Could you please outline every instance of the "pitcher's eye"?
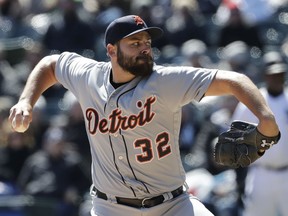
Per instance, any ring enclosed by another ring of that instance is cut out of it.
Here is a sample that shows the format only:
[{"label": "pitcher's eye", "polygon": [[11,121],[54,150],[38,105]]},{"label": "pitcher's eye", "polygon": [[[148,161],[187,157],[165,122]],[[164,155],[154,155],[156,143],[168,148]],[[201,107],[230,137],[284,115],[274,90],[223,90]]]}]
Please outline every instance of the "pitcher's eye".
[{"label": "pitcher's eye", "polygon": [[151,40],[150,40],[145,43],[147,46],[151,46]]}]

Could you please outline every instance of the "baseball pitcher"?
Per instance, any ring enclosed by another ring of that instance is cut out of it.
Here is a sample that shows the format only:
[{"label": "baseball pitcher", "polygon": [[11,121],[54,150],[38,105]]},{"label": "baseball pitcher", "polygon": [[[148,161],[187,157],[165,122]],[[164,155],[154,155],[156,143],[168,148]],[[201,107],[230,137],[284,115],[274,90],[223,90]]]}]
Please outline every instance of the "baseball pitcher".
[{"label": "baseball pitcher", "polygon": [[[75,53],[65,52],[59,55],[46,56],[38,63],[31,73],[17,104],[11,108],[9,119],[15,131],[24,132],[32,120],[32,109],[40,95],[47,89],[58,82],[73,93],[80,102],[85,120],[86,128],[91,147],[92,163],[91,167],[93,184],[91,188],[91,194],[93,198],[92,216],[125,216],[129,215],[166,216],[209,216],[213,215],[197,198],[188,194],[185,189],[185,172],[181,164],[178,140],[181,120],[181,107],[192,101],[200,101],[205,96],[231,94],[248,107],[259,119],[258,129],[248,133],[258,133],[277,139],[279,132],[274,116],[256,87],[246,75],[230,71],[225,71],[188,67],[166,66],[156,65],[153,59],[151,44],[153,40],[160,37],[163,33],[162,29],[155,27],[148,27],[140,17],[135,15],[130,15],[116,19],[106,29],[104,42],[110,62],[101,62],[86,58]],[[226,152],[227,141],[222,137],[217,148],[217,159],[222,163],[221,156],[226,162],[227,152],[232,155],[234,150],[229,147]],[[253,149],[251,157],[263,154],[262,149]],[[228,139],[230,145],[234,146],[233,139]],[[235,147],[241,144],[238,139]],[[243,148],[236,148],[237,151],[242,151]],[[246,150],[251,148],[244,148],[245,153],[249,154]],[[242,132],[236,136],[244,136]],[[254,145],[259,140],[255,138]]]}]

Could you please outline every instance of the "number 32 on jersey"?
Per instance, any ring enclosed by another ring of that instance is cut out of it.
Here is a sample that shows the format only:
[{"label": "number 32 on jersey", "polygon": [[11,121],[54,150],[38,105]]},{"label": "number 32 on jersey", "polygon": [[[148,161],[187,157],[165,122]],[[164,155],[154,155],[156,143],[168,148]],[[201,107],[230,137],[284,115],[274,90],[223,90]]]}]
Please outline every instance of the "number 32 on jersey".
[{"label": "number 32 on jersey", "polygon": [[[139,147],[141,150],[141,154],[139,154],[135,155],[136,159],[139,163],[145,163],[149,162],[154,158],[155,154],[156,154],[159,160],[167,156],[171,153],[171,147],[169,143],[169,135],[167,132],[163,132],[158,134],[154,142],[148,138],[138,139],[134,142],[134,148],[138,149]],[[153,145],[155,145],[155,149],[154,147]]]}]

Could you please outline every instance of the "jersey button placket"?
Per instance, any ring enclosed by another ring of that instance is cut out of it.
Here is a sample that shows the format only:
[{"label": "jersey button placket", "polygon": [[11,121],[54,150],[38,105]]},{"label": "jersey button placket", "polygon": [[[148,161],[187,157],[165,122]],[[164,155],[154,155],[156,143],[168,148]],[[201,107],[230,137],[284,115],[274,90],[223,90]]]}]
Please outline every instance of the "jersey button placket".
[{"label": "jersey button placket", "polygon": [[113,96],[113,93],[108,99],[107,104],[108,104],[111,109],[112,107],[112,109],[116,107],[116,103],[115,96]]},{"label": "jersey button placket", "polygon": [[126,178],[127,172],[127,167],[128,165],[126,159],[124,155],[126,154],[122,152],[123,153],[118,152],[116,157],[118,162],[117,162],[119,170],[124,178]]},{"label": "jersey button placket", "polygon": [[112,134],[114,135],[113,136],[116,138],[118,137],[118,133],[116,132]]}]

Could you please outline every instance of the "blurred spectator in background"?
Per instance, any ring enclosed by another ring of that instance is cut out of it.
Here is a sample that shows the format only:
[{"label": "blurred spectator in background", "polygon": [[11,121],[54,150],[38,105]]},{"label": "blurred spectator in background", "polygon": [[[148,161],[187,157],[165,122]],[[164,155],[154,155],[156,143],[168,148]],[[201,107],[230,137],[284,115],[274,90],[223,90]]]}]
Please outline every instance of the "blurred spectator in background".
[{"label": "blurred spectator in background", "polygon": [[58,7],[56,12],[51,14],[54,17],[51,17],[53,22],[52,22],[43,38],[43,43],[46,49],[52,53],[59,53],[65,51],[72,51],[92,58],[94,57],[95,43],[95,33],[90,25],[80,18],[78,14],[78,7],[83,5],[78,5],[76,1],[72,0],[59,0]]},{"label": "blurred spectator in background", "polygon": [[216,13],[218,8],[221,3],[221,0],[197,0],[199,9],[203,15],[206,15],[204,16],[209,17]]},{"label": "blurred spectator in background", "polygon": [[[6,120],[7,122],[7,114],[9,114],[10,108],[8,108],[12,105],[13,107],[13,103],[16,101],[11,97],[6,95],[7,96],[0,96],[0,130],[1,128],[0,132],[1,134],[2,128],[2,126],[3,128]],[[1,135],[0,137],[0,141],[2,137],[3,138]]]},{"label": "blurred spectator in background", "polygon": [[[17,79],[21,88],[22,90],[24,86],[24,80],[26,80],[32,70],[42,57],[44,57],[45,52],[44,47],[42,43],[36,40],[28,39],[27,37],[25,46],[23,48],[24,50],[23,57],[20,62],[14,65],[13,67],[15,71],[14,73],[15,79],[16,81]],[[25,41],[22,42],[25,43]]]},{"label": "blurred spectator in background", "polygon": [[[285,200],[288,192],[288,186],[287,182],[288,174],[288,159],[286,154],[288,150],[287,142],[288,138],[287,128],[288,126],[288,116],[287,112],[288,108],[288,91],[285,83],[287,72],[287,65],[283,58],[281,63],[281,54],[274,51],[264,54],[264,70],[263,68],[265,84],[262,86],[261,91],[265,99],[272,110],[279,125],[280,131],[282,132],[280,142],[268,152],[268,151],[257,161],[252,165],[248,169],[245,186],[244,207],[244,211],[243,216],[252,216],[259,215],[264,216],[279,215],[283,216],[288,215],[288,207]],[[232,118],[257,123],[257,119],[255,117],[243,104],[239,103]]]},{"label": "blurred spectator in background", "polygon": [[24,134],[13,132],[9,124],[6,117],[9,113],[10,107],[14,102],[13,98],[6,96],[1,96],[0,99],[0,186],[0,195],[11,195],[20,194],[17,185],[17,179],[20,171],[27,157],[33,152],[34,142],[33,138],[29,132]]},{"label": "blurred spectator in background", "polygon": [[[281,50],[283,54],[285,59],[286,59],[287,62],[288,58],[288,36],[287,36],[282,43],[280,47],[280,51]],[[287,6],[288,8],[288,5]]]},{"label": "blurred spectator in background", "polygon": [[22,12],[29,20],[32,16],[40,14],[48,13],[55,9],[57,6],[57,2],[60,0],[19,0],[21,7]]},{"label": "blurred spectator in background", "polygon": [[24,77],[21,77],[21,71],[16,71],[12,65],[6,60],[8,59],[1,59],[0,62],[0,77],[2,77],[0,84],[0,95],[5,96],[10,96],[14,98],[18,98],[17,97],[22,90],[23,86],[21,84],[21,79]]},{"label": "blurred spectator in background", "polygon": [[285,61],[284,57],[281,52],[272,50],[273,51],[270,51],[264,54],[262,59],[263,61],[263,70],[267,69],[268,66],[273,65],[279,63],[284,63]]},{"label": "blurred spectator in background", "polygon": [[[241,15],[241,20],[242,20],[249,26],[257,26],[268,21],[273,15],[276,11],[277,10],[276,8],[281,6],[288,3],[283,3],[287,0],[252,0],[254,1],[248,0],[222,0],[221,3],[218,8],[216,14],[217,16],[220,20],[220,22],[225,22],[229,19],[231,10],[236,8],[240,11]],[[278,2],[283,2],[281,3]]]},{"label": "blurred spectator in background", "polygon": [[208,48],[204,42],[200,40],[196,39],[190,39],[182,44],[181,47],[181,54],[184,58],[183,65],[198,67],[213,68],[213,63],[211,60],[211,59],[208,54]]},{"label": "blurred spectator in background", "polygon": [[[84,178],[82,172],[81,165],[80,167],[81,156],[75,151],[71,147],[70,143],[67,142],[65,133],[63,129],[56,126],[53,126],[47,130],[44,136],[42,149],[31,155],[26,161],[20,173],[18,181],[19,186],[23,194],[33,195],[38,202],[45,200],[46,205],[54,205],[56,209],[53,215],[77,215],[79,203],[81,201],[81,197],[90,188],[90,180]],[[40,209],[39,215],[44,211]],[[37,208],[32,210],[37,211]]]},{"label": "blurred spectator in background", "polygon": [[[5,103],[11,103],[11,100],[15,100],[19,95],[19,93],[23,90],[24,86],[24,81],[28,76],[35,65],[36,61],[39,61],[39,58],[42,58],[43,50],[41,44],[35,41],[31,42],[29,49],[25,49],[25,54],[23,59],[12,67],[6,60],[0,61],[0,78],[3,74],[2,84],[0,81],[0,95],[2,95],[1,106],[6,106]],[[33,139],[35,139],[35,148],[38,148],[42,138],[43,134],[47,127],[47,118],[52,115],[48,112],[43,111],[50,111],[46,109],[47,103],[45,98],[42,95],[38,103],[36,103],[35,108],[33,111],[34,115],[33,120],[29,129],[29,135],[33,136]],[[6,107],[8,113],[10,108]]]},{"label": "blurred spectator in background", "polygon": [[8,96],[0,96],[0,146],[6,146],[4,145],[7,141],[7,132],[6,134],[7,128],[6,129],[7,124],[7,115],[9,115],[10,108],[9,107],[13,106],[13,104],[15,101],[12,97]]},{"label": "blurred spectator in background", "polygon": [[219,63],[219,68],[226,70],[231,70],[236,71],[242,73],[246,75],[256,83],[258,83],[261,78],[259,69],[255,63],[257,62],[252,60],[249,47],[245,42],[241,41],[235,41],[231,43],[230,43],[221,50],[221,55],[220,53],[221,61],[217,62]]},{"label": "blurred spectator in background", "polygon": [[39,39],[40,35],[25,21],[25,17],[21,9],[21,5],[19,0],[1,0],[0,3],[0,46],[2,50],[3,58],[12,66],[20,61],[23,56],[24,51],[22,45],[25,38]]},{"label": "blurred spectator in background", "polygon": [[167,18],[164,26],[166,31],[168,42],[170,44],[178,46],[181,46],[181,44],[190,39],[200,39],[206,42],[205,34],[202,27],[204,21],[201,12],[199,11],[198,4],[196,0],[172,0],[171,2],[172,12],[171,16]]},{"label": "blurred spectator in background", "polygon": [[21,38],[22,42],[19,41],[19,48],[21,48],[23,53],[21,59],[16,63],[12,65],[5,59],[0,60],[0,72],[3,77],[3,83],[1,86],[2,94],[8,95],[17,98],[24,87],[24,80],[26,80],[31,71],[35,65],[37,61],[39,61],[43,56],[43,46],[38,42],[29,38],[22,39]]},{"label": "blurred spectator in background", "polygon": [[33,137],[35,141],[34,151],[36,151],[42,148],[41,142],[42,144],[43,137],[46,131],[49,127],[51,123],[50,124],[49,118],[50,120],[51,116],[49,113],[47,108],[48,106],[46,99],[45,99],[42,95],[36,103],[33,110],[33,120],[30,124],[29,129],[28,129],[30,133]]},{"label": "blurred spectator in background", "polygon": [[5,39],[18,37],[22,36],[26,36],[32,38],[38,38],[39,35],[25,22],[25,17],[22,10],[20,9],[21,7],[20,0],[1,0],[0,3],[0,16],[1,20],[0,25],[0,38],[5,38]]},{"label": "blurred spectator in background", "polygon": [[[18,176],[26,159],[30,156],[33,151],[34,143],[33,137],[31,137],[29,133],[19,133],[15,132],[10,128],[6,128],[6,135],[5,133],[6,143],[1,143],[0,150],[0,182],[4,183],[7,188],[11,188],[7,194],[19,194],[19,189],[17,183]],[[0,191],[0,195],[3,191],[3,187]],[[2,134],[3,136],[3,131]]]},{"label": "blurred spectator in background", "polygon": [[226,45],[223,49],[221,55],[223,61],[220,61],[219,63],[222,69],[229,70],[234,70],[238,72],[246,74],[247,72],[247,66],[249,65],[250,61],[250,57],[249,48],[245,42],[241,41],[235,41]]},{"label": "blurred spectator in background", "polygon": [[[0,99],[0,182],[3,182],[8,185],[16,191],[16,181],[20,170],[24,162],[28,156],[32,151],[34,144],[33,139],[29,133],[25,134],[17,133],[12,131],[12,130],[8,124],[7,119],[5,115],[9,114],[9,110],[10,110],[9,106],[14,102],[13,98],[6,96],[2,96]],[[1,189],[0,192],[1,195]]]},{"label": "blurred spectator in background", "polygon": [[[253,25],[249,24],[243,19],[243,15],[241,11],[239,9],[237,4],[229,1],[223,1],[225,6],[225,8],[227,11],[227,18],[226,18],[222,21],[218,35],[218,46],[221,47],[227,46],[229,44],[235,41],[242,41],[248,45],[249,47],[253,47],[253,46],[257,47],[261,49],[263,48],[263,42],[262,42],[259,34],[259,30],[257,26],[258,25]],[[221,20],[220,16],[223,16],[223,11],[219,10],[222,8],[219,9],[218,18]]]},{"label": "blurred spectator in background", "polygon": [[[43,35],[43,43],[44,47],[48,53],[60,53],[66,51],[70,51],[78,53],[91,58],[95,58],[95,43],[96,39],[95,32],[92,28],[90,24],[81,19],[78,14],[79,7],[82,7],[82,5],[73,0],[59,0],[57,10],[50,14],[52,22],[48,28],[47,32]],[[54,103],[58,103],[58,99],[62,97],[66,91],[62,86],[56,85],[46,91],[44,95],[49,102]]]},{"label": "blurred spectator in background", "polygon": [[[276,5],[280,6],[279,1],[280,2],[284,0],[252,0],[254,1],[248,0],[235,0],[234,1],[235,2],[236,1],[242,14],[243,14],[243,19],[250,25],[260,25],[265,22],[269,20],[277,10]],[[232,0],[225,0],[231,2]],[[272,6],[274,5],[275,7]]]},{"label": "blurred spectator in background", "polygon": [[73,144],[73,148],[81,155],[81,160],[82,170],[87,178],[90,179],[91,177],[91,163],[92,159],[91,158],[90,147],[86,130],[85,126],[85,122],[81,107],[75,96],[69,91],[67,91],[64,96],[61,100],[61,104],[60,107],[67,120],[64,127],[65,133],[66,133],[67,141]]},{"label": "blurred spectator in background", "polygon": [[195,105],[191,103],[187,105],[182,108],[182,115],[181,126],[180,135],[179,139],[180,149],[183,154],[186,154],[190,152],[193,147],[193,145],[195,142],[195,138],[198,132],[199,128],[199,124],[202,119],[201,120],[201,115],[198,115],[199,111],[196,105]]}]

